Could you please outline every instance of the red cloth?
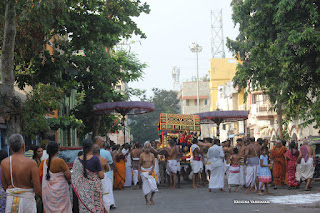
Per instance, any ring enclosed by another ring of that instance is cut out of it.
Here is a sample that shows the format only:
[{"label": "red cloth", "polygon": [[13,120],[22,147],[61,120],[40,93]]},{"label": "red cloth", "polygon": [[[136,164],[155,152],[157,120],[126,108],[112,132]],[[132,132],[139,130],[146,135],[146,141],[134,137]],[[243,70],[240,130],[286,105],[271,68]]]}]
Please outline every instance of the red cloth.
[{"label": "red cloth", "polygon": [[288,162],[288,185],[291,186],[298,186],[300,185],[298,181],[297,183],[295,176],[296,170],[296,162],[299,155],[299,151],[297,149],[296,152],[292,154],[290,149],[286,153],[287,158],[289,159]]},{"label": "red cloth", "polygon": [[271,158],[274,160],[273,171],[273,176],[274,184],[277,185],[282,185],[284,182],[285,181],[286,169],[285,157],[286,149],[284,146],[279,147],[281,148],[275,147],[273,150],[271,154]]}]

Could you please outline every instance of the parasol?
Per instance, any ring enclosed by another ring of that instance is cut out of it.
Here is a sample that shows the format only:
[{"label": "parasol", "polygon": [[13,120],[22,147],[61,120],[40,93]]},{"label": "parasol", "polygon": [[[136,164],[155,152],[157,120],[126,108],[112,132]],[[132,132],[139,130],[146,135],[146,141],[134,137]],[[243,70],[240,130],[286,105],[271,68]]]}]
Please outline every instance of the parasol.
[{"label": "parasol", "polygon": [[248,111],[237,111],[233,110],[235,111],[212,111],[208,112],[198,113],[195,115],[199,115],[201,124],[210,124],[214,123],[217,124],[217,135],[219,138],[219,125],[223,122],[241,121],[244,120],[248,119]]},{"label": "parasol", "polygon": [[153,103],[148,102],[134,101],[123,101],[119,102],[108,102],[97,104],[93,106],[93,112],[98,115],[107,114],[117,113],[121,114],[122,118],[121,120],[121,124],[124,129],[124,144],[125,142],[125,123],[124,123],[126,114],[127,115],[133,115],[142,114],[154,111],[155,107]]}]

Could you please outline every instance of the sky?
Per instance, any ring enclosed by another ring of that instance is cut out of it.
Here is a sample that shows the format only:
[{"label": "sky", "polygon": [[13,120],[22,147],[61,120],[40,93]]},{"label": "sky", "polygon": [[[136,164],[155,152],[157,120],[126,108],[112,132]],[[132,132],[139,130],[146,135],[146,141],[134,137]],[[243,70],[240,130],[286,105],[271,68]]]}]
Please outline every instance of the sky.
[{"label": "sky", "polygon": [[[130,51],[136,54],[139,60],[148,66],[144,71],[143,79],[137,82],[129,83],[129,87],[146,90],[148,95],[152,95],[151,88],[157,88],[169,90],[173,90],[173,84],[172,71],[174,66],[180,67],[180,83],[189,80],[196,75],[196,54],[191,52],[189,48],[194,41],[204,48],[199,54],[199,74],[200,78],[208,73],[211,54],[211,10],[216,11],[222,9],[224,44],[226,41],[226,36],[234,40],[238,34],[238,30],[234,26],[231,16],[232,16],[231,0],[145,0],[150,6],[151,12],[148,14],[143,14],[135,20],[139,28],[146,34],[147,38],[142,40],[134,39],[134,44],[130,45]],[[225,46],[226,57],[232,57],[231,53]]]}]

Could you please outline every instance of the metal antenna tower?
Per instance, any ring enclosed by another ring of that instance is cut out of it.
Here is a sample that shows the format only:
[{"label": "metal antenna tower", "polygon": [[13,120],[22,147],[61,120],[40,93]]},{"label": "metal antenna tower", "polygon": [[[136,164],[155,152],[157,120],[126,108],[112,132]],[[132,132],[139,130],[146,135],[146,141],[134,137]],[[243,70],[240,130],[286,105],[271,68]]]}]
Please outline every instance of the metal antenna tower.
[{"label": "metal antenna tower", "polygon": [[222,57],[220,58],[225,58],[224,42],[223,31],[223,26],[222,9],[219,11],[211,11],[211,50],[212,58],[217,58]]},{"label": "metal antenna tower", "polygon": [[179,80],[180,76],[180,68],[179,68],[175,66],[174,66],[172,71],[173,85],[173,90],[178,90],[179,88],[179,84],[180,84]]}]

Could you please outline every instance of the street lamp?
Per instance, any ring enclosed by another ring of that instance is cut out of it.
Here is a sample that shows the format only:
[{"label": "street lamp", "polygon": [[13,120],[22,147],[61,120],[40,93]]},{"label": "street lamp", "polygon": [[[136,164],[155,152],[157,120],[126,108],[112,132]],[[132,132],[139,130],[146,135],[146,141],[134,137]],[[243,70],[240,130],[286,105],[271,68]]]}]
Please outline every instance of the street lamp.
[{"label": "street lamp", "polygon": [[198,113],[200,113],[200,107],[199,92],[199,74],[198,59],[198,53],[202,51],[202,47],[198,44],[194,42],[193,42],[191,46],[189,47],[191,51],[191,52],[195,52],[196,53],[197,65],[197,103]]}]

